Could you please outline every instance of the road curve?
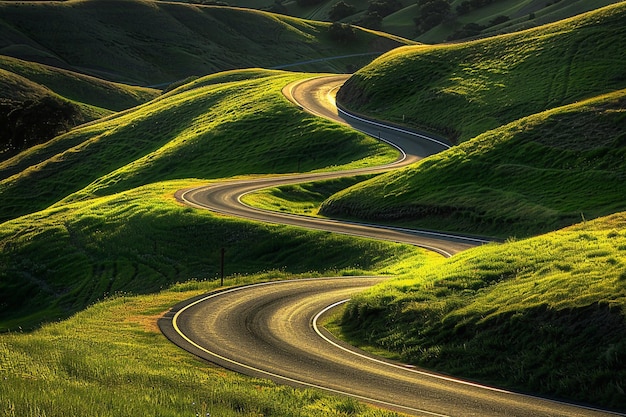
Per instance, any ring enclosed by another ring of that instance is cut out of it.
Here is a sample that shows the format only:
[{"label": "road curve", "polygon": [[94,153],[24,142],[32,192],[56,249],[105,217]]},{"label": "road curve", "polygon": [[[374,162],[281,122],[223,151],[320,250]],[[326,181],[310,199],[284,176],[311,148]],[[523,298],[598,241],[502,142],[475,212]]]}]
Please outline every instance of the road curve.
[{"label": "road curve", "polygon": [[[349,395],[376,405],[416,416],[603,416],[616,414],[513,393],[422,371],[376,358],[334,340],[316,325],[318,319],[328,308],[349,298],[355,293],[385,279],[380,277],[345,277],[274,282],[226,289],[185,301],[173,308],[158,322],[162,332],[177,345],[205,359],[236,371],[290,385],[323,389],[335,393]],[[285,96],[309,112],[345,123],[381,139],[389,141],[403,151],[400,160],[386,166],[338,173],[301,174],[241,181],[230,181],[176,192],[177,198],[186,204],[233,216],[413,244],[433,250],[447,256],[486,242],[476,238],[335,221],[264,211],[245,206],[240,201],[241,195],[261,188],[366,172],[380,172],[410,163],[446,148],[447,144],[393,127],[386,127],[341,113],[334,106],[334,92],[345,80],[345,75],[314,79],[290,85],[284,89]]]},{"label": "road curve", "polygon": [[523,395],[438,375],[377,358],[335,340],[332,345],[325,339],[330,336],[317,326],[318,318],[327,308],[350,297],[356,292],[382,281],[383,277],[341,277],[304,280],[281,281],[231,288],[202,296],[174,307],[159,323],[162,330],[173,342],[200,357],[229,369],[255,377],[268,378],[277,382],[299,387],[322,389],[337,394],[348,395],[375,405],[415,416],[497,416],[518,417],[539,416],[572,417],[605,416],[610,414],[595,410]]},{"label": "road curve", "polygon": [[339,111],[335,105],[334,94],[346,78],[345,74],[335,76],[319,77],[290,84],[284,88],[283,92],[287,98],[310,113],[342,123],[378,138],[391,144],[400,150],[401,156],[398,160],[388,165],[335,172],[297,174],[222,182],[179,191],[175,194],[179,201],[194,207],[209,209],[218,213],[266,222],[284,224],[357,236],[373,238],[411,244],[435,251],[445,256],[450,256],[460,251],[488,242],[488,240],[473,237],[408,229],[301,216],[278,212],[263,210],[244,205],[241,201],[241,196],[260,189],[282,185],[328,179],[351,175],[382,172],[410,164],[449,147],[446,143],[409,131],[358,118]]}]

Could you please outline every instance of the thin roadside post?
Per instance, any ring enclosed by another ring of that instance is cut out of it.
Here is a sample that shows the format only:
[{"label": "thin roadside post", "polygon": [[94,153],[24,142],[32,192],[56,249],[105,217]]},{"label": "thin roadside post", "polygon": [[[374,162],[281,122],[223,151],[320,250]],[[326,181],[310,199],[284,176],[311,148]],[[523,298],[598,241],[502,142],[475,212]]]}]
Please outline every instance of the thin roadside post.
[{"label": "thin roadside post", "polygon": [[225,252],[225,248],[222,247],[221,250],[220,272],[221,282],[221,286],[225,285],[224,284],[224,266]]}]

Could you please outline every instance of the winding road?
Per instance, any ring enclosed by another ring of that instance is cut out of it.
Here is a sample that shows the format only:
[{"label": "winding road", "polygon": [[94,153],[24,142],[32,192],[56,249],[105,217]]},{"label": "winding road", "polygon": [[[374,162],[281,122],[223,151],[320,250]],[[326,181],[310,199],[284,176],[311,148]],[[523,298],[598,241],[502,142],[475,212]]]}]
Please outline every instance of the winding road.
[{"label": "winding road", "polygon": [[[384,277],[336,277],[318,279],[272,282],[224,289],[186,301],[172,308],[159,322],[160,329],[172,342],[200,357],[229,369],[293,386],[315,388],[353,397],[378,406],[417,416],[607,416],[615,413],[524,395],[428,372],[372,356],[336,340],[317,324],[327,311],[344,302],[357,292],[382,281]],[[242,181],[231,181],[179,191],[176,197],[186,204],[233,216],[413,244],[450,256],[460,251],[487,242],[477,238],[337,221],[259,210],[243,205],[240,200],[242,195],[259,189],[288,183],[303,182],[367,172],[381,172],[414,162],[418,159],[445,149],[447,144],[417,134],[352,117],[335,109],[334,92],[345,80],[346,76],[331,76],[311,79],[284,87],[285,96],[299,106],[314,114],[348,124],[373,136],[389,142],[401,150],[402,158],[387,166],[334,173],[301,174]]]}]

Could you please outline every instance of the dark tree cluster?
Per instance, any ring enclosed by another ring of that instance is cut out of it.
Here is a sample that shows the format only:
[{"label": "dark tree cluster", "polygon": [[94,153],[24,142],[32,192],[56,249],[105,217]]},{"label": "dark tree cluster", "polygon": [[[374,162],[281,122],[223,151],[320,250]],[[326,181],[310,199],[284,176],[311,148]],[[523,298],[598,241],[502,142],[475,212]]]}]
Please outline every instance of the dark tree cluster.
[{"label": "dark tree cluster", "polygon": [[446,39],[450,41],[452,40],[464,39],[472,37],[479,36],[483,30],[496,25],[506,22],[510,20],[508,16],[500,15],[490,21],[488,25],[482,25],[475,23],[469,23],[465,25],[459,30],[456,31],[451,35]]},{"label": "dark tree cluster", "polygon": [[65,132],[75,125],[78,114],[78,110],[70,103],[50,96],[46,96],[39,99],[20,102],[5,100],[0,100],[0,154],[4,156],[13,154],[38,144],[44,143],[56,136]]},{"label": "dark tree cluster", "polygon": [[382,22],[383,18],[403,8],[402,3],[398,0],[373,0],[369,2],[367,10],[360,20],[356,23],[361,26],[376,30],[379,30],[382,26]]},{"label": "dark tree cluster", "polygon": [[383,18],[381,15],[376,12],[370,12],[368,11],[362,16],[360,20],[355,23],[361,26],[375,30],[380,30],[382,26],[382,22]]},{"label": "dark tree cluster", "polygon": [[417,4],[418,6],[418,15],[413,19],[418,33],[423,33],[433,28],[446,20],[450,15],[451,6],[449,0],[418,0]]},{"label": "dark tree cluster", "polygon": [[465,0],[456,7],[456,13],[459,15],[463,15],[467,14],[472,11],[494,3],[494,2],[498,0]]},{"label": "dark tree cluster", "polygon": [[329,12],[329,19],[334,22],[341,20],[354,14],[357,12],[356,7],[347,3],[343,1],[339,1],[332,6]]},{"label": "dark tree cluster", "polygon": [[403,5],[397,0],[374,0],[369,2],[368,11],[370,13],[377,13],[383,18],[403,8]]},{"label": "dark tree cluster", "polygon": [[352,26],[348,24],[338,23],[340,22],[335,22],[330,25],[329,31],[331,38],[335,41],[341,43],[348,43],[356,39],[356,34]]}]

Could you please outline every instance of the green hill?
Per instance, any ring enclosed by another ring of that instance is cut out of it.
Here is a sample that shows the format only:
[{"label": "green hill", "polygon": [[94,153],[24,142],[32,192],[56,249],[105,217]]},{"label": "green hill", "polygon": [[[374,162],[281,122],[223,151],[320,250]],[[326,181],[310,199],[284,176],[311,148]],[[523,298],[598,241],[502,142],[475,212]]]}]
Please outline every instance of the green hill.
[{"label": "green hill", "polygon": [[[338,98],[345,107],[370,116],[445,134],[462,142],[481,134],[478,138],[406,170],[381,177],[337,195],[322,205],[321,213],[400,222],[427,227],[503,236],[536,234],[623,209],[619,188],[624,169],[623,156],[623,92],[599,99],[609,101],[567,105],[626,87],[621,65],[625,56],[626,3],[621,3],[554,24],[514,34],[455,45],[409,47],[390,52],[354,75],[339,91]],[[606,137],[599,141],[592,134],[593,130]],[[578,123],[577,116],[588,125]]]},{"label": "green hill", "polygon": [[[325,274],[402,273],[400,277],[353,300],[345,311],[343,329],[351,340],[391,351],[411,363],[518,389],[625,410],[624,321],[626,222],[624,212],[586,222],[581,220],[625,209],[620,186],[624,177],[624,6],[618,5],[552,26],[472,43],[397,50],[356,75],[349,86],[364,112],[429,129],[458,134],[461,145],[399,172],[365,182],[370,207],[355,186],[333,205],[357,196],[358,215],[379,216],[381,206],[396,216],[398,208],[387,204],[393,196],[402,208],[418,198],[420,181],[443,209],[454,195],[457,213],[430,211],[427,218],[443,226],[454,216],[455,228],[499,234],[501,224],[524,235],[580,220],[581,224],[531,239],[488,245],[445,260],[408,246],[238,220],[183,206],[172,197],[176,190],[226,178],[342,168],[387,162],[396,156],[392,150],[363,135],[306,114],[287,101],[280,92],[284,85],[312,74],[256,69],[222,72],[183,83],[151,101],[72,130],[0,164],[0,330],[37,327],[44,322],[62,320],[29,333],[6,333],[0,339],[0,395],[10,414],[61,416],[90,414],[153,415],[285,415],[392,415],[379,410],[369,411],[352,400],[329,399],[313,391],[297,391],[211,369],[168,343],[154,327],[157,318],[175,303],[217,286],[220,248],[226,248],[227,284]],[[324,24],[253,11],[149,1],[72,0],[64,2],[0,2],[0,53],[30,58],[107,78],[151,85],[232,67],[269,66],[377,49],[378,42],[399,42],[374,32],[358,32],[357,47],[331,41]],[[33,75],[0,66],[6,90],[27,98],[52,94],[95,106],[103,93],[90,78],[83,90],[57,78],[61,73]],[[338,70],[358,62],[336,60],[311,64],[316,70]],[[348,180],[326,184],[328,193],[352,182]],[[389,182],[385,194],[379,191],[380,180]]]},{"label": "green hill", "polygon": [[[355,29],[355,38],[349,42],[333,40],[329,33],[329,23],[310,21],[248,9],[193,5],[144,0],[75,0],[64,2],[4,2],[0,4],[0,54],[74,70],[109,80],[142,85],[168,84],[194,75],[200,76],[225,70],[255,67],[271,68],[308,61],[294,69],[313,71],[344,72],[349,67],[360,67],[380,53],[409,42],[384,33]],[[330,59],[346,55],[352,56],[342,59]]]},{"label": "green hill", "polygon": [[[19,172],[0,181],[0,195],[3,200],[0,218],[6,220],[43,209],[62,200],[71,201],[115,193],[157,181],[186,178],[214,179],[239,175],[295,172],[299,169],[312,170],[345,165],[374,154],[391,161],[394,152],[361,134],[327,121],[318,120],[294,107],[283,96],[280,89],[291,80],[300,79],[308,74],[258,70],[248,70],[220,74],[201,79],[150,102],[91,125],[73,130],[39,147],[24,152],[0,165],[1,172]],[[307,128],[307,135],[302,134],[303,125]],[[336,136],[347,138],[338,142]],[[374,157],[372,163],[379,161]]]},{"label": "green hill", "polygon": [[[344,0],[345,3],[353,7],[352,13],[342,17],[341,21],[356,24],[366,23],[363,18],[369,10],[385,10],[379,5],[387,3],[394,6],[399,4],[399,9],[389,14],[383,13],[382,20],[374,22],[375,28],[391,34],[426,43],[442,43],[453,37],[457,39],[490,36],[500,33],[508,33],[538,26],[557,21],[612,4],[622,0],[568,0],[548,1],[526,0],[469,1],[465,0],[449,0],[450,8],[445,14],[442,22],[433,22],[434,26],[425,30],[419,29],[415,22],[422,14],[422,10],[416,1],[394,1]],[[302,6],[296,1],[282,1],[279,7],[275,1],[269,0],[263,1],[231,0],[224,3],[236,6],[275,11],[297,17],[325,21],[330,21],[330,12],[340,0],[322,0],[313,5]],[[372,7],[372,3],[376,3],[379,7]]]},{"label": "green hill", "polygon": [[527,31],[466,43],[435,46],[413,46],[397,49],[383,56],[353,75],[339,91],[337,100],[348,109],[374,117],[442,134],[460,142],[523,117],[626,87],[622,63],[626,58],[626,4],[622,2],[581,16]]},{"label": "green hill", "polygon": [[[626,174],[626,89],[620,62],[624,59],[624,23],[626,7],[621,3],[556,24],[516,34],[462,44],[434,47],[402,48],[384,56],[355,75],[342,95],[345,105],[371,115],[407,123],[441,132],[449,125],[462,142],[451,149],[396,172],[385,174],[338,193],[322,204],[321,213],[399,222],[409,225],[503,236],[527,236],[547,232],[575,222],[579,224],[536,237],[473,249],[443,262],[431,264],[377,287],[350,302],[341,321],[341,329],[350,341],[417,365],[498,385],[617,409],[626,410],[623,333],[626,325],[624,313],[625,236],[623,185]],[[605,30],[611,28],[622,34],[613,38]]]},{"label": "green hill", "polygon": [[385,349],[407,362],[458,376],[570,400],[626,410],[626,396],[623,389],[626,383],[626,344],[624,338],[626,327],[626,213],[610,216],[530,239],[490,245],[466,251],[446,261],[425,266],[404,277],[396,278],[353,298],[342,317],[343,328],[352,342],[375,346],[378,352]]},{"label": "green hill", "polygon": [[447,151],[401,170],[383,175],[337,193],[322,204],[320,212],[325,215],[354,217],[386,222],[396,222],[440,230],[450,230],[503,237],[512,236],[526,236],[543,233],[586,220],[625,210],[624,183],[626,174],[626,89],[613,93],[526,117],[478,136]]},{"label": "green hill", "polygon": [[[25,85],[32,84],[39,88],[48,90],[70,101],[96,108],[108,115],[114,112],[127,109],[148,101],[162,94],[160,90],[109,82],[101,79],[58,68],[5,56],[0,56],[0,69],[12,74],[16,77],[22,77]],[[24,101],[32,98],[30,94],[16,96],[13,88],[0,87],[0,97],[20,101]]]},{"label": "green hill", "polygon": [[[396,19],[388,18],[389,22],[385,25],[383,29],[390,32],[426,43],[438,43],[446,41],[489,36],[523,30],[558,21],[565,19],[612,4],[618,3],[622,0],[562,0],[552,1],[518,0],[476,1],[455,0],[451,2],[451,15],[431,29],[407,36],[406,25],[396,26]],[[461,13],[460,8],[466,10]],[[470,6],[464,8],[469,2]]]},{"label": "green hill", "polygon": [[27,148],[47,141],[55,136],[76,126],[146,102],[160,94],[159,90],[117,84],[61,69],[4,56],[0,56],[0,124],[3,128],[0,132],[0,160],[5,159]]}]

